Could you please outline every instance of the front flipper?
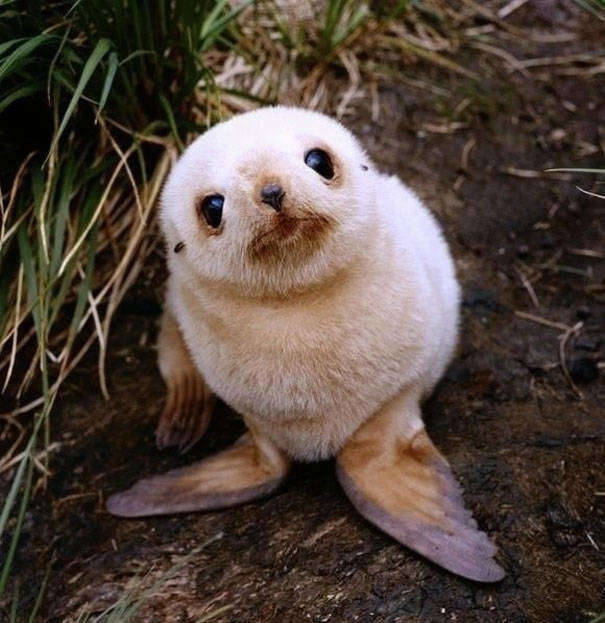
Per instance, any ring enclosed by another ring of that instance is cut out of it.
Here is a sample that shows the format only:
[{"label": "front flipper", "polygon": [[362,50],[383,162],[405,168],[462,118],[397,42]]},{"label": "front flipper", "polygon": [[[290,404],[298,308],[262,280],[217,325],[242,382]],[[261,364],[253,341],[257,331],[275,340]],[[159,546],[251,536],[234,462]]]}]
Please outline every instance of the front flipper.
[{"label": "front flipper", "polygon": [[420,409],[416,400],[401,396],[385,407],[354,434],[337,456],[337,476],[347,495],[362,516],[397,540],[453,573],[479,582],[494,582],[502,579],[506,573],[493,559],[497,549],[485,534],[477,529],[477,524],[464,505],[461,488],[455,480],[448,463],[431,442],[420,419]]},{"label": "front flipper", "polygon": [[248,431],[233,446],[215,455],[186,467],[170,471],[165,474],[140,480],[127,491],[110,496],[107,501],[107,509],[112,514],[125,517],[135,517],[203,510],[213,510],[241,504],[270,494],[283,482],[289,470],[290,460],[267,439],[254,436]]},{"label": "front flipper", "polygon": [[167,388],[167,395],[164,409],[160,417],[156,431],[156,445],[161,449],[177,445],[181,453],[187,452],[205,433],[209,425],[214,404],[214,397],[196,367],[190,355],[177,322],[170,310],[166,309],[162,317],[158,341],[158,364]]}]

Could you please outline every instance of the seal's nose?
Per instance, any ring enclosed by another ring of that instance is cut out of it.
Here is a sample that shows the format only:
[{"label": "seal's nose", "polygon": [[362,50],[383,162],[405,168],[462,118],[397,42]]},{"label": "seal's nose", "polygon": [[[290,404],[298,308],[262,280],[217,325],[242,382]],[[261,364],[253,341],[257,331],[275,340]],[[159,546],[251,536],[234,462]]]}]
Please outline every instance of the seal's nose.
[{"label": "seal's nose", "polygon": [[277,212],[281,211],[282,202],[285,192],[279,184],[271,183],[262,187],[261,192],[261,202],[269,205]]}]

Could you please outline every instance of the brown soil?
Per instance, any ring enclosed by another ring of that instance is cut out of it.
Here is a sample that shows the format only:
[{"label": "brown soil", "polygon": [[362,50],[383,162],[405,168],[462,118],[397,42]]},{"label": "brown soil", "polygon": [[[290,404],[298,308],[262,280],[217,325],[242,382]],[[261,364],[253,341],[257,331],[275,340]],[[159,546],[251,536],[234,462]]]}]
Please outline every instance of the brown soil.
[{"label": "brown soil", "polygon": [[[97,613],[117,598],[132,579],[150,572],[146,585],[211,536],[223,535],[189,558],[175,576],[164,582],[141,610],[141,620],[193,622],[217,608],[230,607],[211,619],[217,623],[353,622],[586,622],[604,609],[605,389],[602,378],[590,379],[603,357],[603,291],[593,286],[604,283],[603,240],[605,202],[579,193],[575,183],[598,190],[590,176],[561,180],[540,172],[551,166],[602,166],[605,114],[603,74],[577,75],[526,76],[474,57],[470,50],[462,59],[486,76],[481,82],[448,75],[428,65],[402,68],[404,82],[381,85],[379,117],[372,119],[371,101],[363,101],[346,121],[381,167],[397,174],[419,192],[440,217],[456,258],[464,292],[462,343],[453,365],[424,411],[430,435],[450,461],[479,523],[496,541],[508,576],[498,585],[482,586],[450,575],[380,533],[356,514],[335,480],[332,462],[300,465],[281,492],[268,500],[225,511],[141,520],[119,520],[104,512],[104,498],[140,477],[199,459],[230,443],[243,428],[237,416],[221,405],[205,438],[185,457],[154,449],[153,430],[164,399],[153,347],[164,270],[159,259],[152,261],[115,319],[107,366],[111,399],[105,403],[97,388],[94,353],[67,382],[54,413],[53,431],[60,445],[53,456],[53,474],[47,493],[38,495],[30,511],[18,561],[23,593],[35,592],[48,562],[52,562],[43,621],[73,621],[84,604]],[[565,360],[577,383],[577,391],[563,373],[559,359],[560,330],[518,317],[518,310],[570,326],[584,322],[565,344]],[[583,19],[579,41],[548,46],[547,53],[567,54],[599,45],[597,25]],[[521,58],[545,55],[539,44],[512,39],[507,50]],[[540,306],[535,308],[518,271],[530,277]],[[440,86],[443,95],[409,84],[409,78]],[[539,172],[529,179],[504,172],[511,168]],[[586,144],[599,148],[589,157],[575,158]],[[577,254],[578,249],[600,251],[600,257]],[[523,21],[528,6],[514,18]]]}]

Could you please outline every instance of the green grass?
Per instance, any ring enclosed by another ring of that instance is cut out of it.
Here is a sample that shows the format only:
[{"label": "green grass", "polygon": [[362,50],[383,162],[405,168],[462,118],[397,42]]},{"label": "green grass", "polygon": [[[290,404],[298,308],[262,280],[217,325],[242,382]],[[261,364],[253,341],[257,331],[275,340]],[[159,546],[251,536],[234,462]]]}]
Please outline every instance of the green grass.
[{"label": "green grass", "polygon": [[[192,134],[202,131],[220,116],[218,93],[212,71],[204,61],[209,49],[228,50],[235,42],[233,22],[240,8],[233,10],[227,1],[159,0],[153,2],[112,0],[81,0],[51,3],[4,2],[0,8],[0,140],[17,146],[2,174],[0,248],[0,363],[2,393],[16,406],[6,417],[6,426],[18,426],[14,416],[29,409],[35,411],[30,437],[24,448],[14,445],[12,451],[20,451],[9,492],[0,511],[0,600],[11,590],[11,573],[24,517],[37,474],[48,469],[48,452],[36,460],[35,456],[50,444],[50,413],[62,381],[96,339],[99,344],[100,384],[105,394],[104,355],[111,317],[127,288],[131,285],[151,244],[144,236],[152,221],[152,209],[171,160]],[[27,125],[27,114],[35,110],[37,124],[45,130],[22,148],[12,128]],[[0,465],[6,467],[12,453],[4,456]],[[30,386],[33,380],[40,385],[37,392]]]},{"label": "green grass", "polygon": [[605,21],[605,0],[574,0],[578,5],[602,21]]},{"label": "green grass", "polygon": [[[166,571],[160,574],[158,578],[149,585],[149,580],[152,576],[152,570],[142,576],[137,576],[114,602],[97,614],[90,606],[85,606],[80,612],[77,619],[77,623],[130,623],[134,621],[143,606],[154,596],[161,592],[165,584],[174,577],[201,551],[208,545],[222,537],[222,532],[206,541],[186,555],[181,557]],[[210,612],[199,619],[196,619],[196,623],[207,623],[220,614],[231,609],[232,605],[226,605]]]}]

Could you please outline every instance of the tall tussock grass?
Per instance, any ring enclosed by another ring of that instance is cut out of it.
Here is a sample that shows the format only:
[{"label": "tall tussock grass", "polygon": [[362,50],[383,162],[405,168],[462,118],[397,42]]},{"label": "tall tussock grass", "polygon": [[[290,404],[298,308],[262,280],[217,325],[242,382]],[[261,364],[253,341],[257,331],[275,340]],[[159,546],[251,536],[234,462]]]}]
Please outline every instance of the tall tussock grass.
[{"label": "tall tussock grass", "polygon": [[[94,342],[98,342],[100,388],[107,395],[103,362],[111,317],[153,246],[152,210],[168,168],[190,133],[202,131],[221,115],[209,50],[219,56],[234,45],[234,19],[249,1],[233,6],[226,1],[158,0],[153,2],[114,0],[82,0],[53,2],[4,2],[0,7],[0,138],[6,152],[0,172],[0,379],[2,424],[0,474],[12,474],[12,482],[0,513],[0,598],[5,593],[35,473],[48,474],[48,450],[50,442],[50,412],[61,383]],[[25,426],[18,416],[33,411],[33,425]]]},{"label": "tall tussock grass", "polygon": [[[101,314],[97,304],[118,292],[128,278],[133,236],[147,221],[147,208],[157,193],[158,177],[167,166],[166,157],[181,148],[187,134],[204,130],[215,118],[213,74],[202,56],[213,46],[229,47],[234,41],[228,29],[238,11],[225,2],[165,1],[155,3],[83,0],[21,7],[21,3],[8,3],[0,20],[3,43],[0,48],[0,112],[4,113],[3,133],[15,148],[18,167],[2,171],[2,278],[0,290],[0,330],[2,349],[3,389],[20,398],[37,369],[44,371],[50,363],[64,371],[70,366],[69,352],[82,323],[92,319],[102,340],[105,313]],[[14,354],[31,339],[41,346],[17,383]],[[26,127],[32,114],[38,117],[34,124],[45,129],[21,146],[13,128]],[[70,302],[73,307],[72,323],[55,334],[60,310]],[[114,259],[93,271],[95,258],[103,251]],[[87,297],[101,284],[108,285],[108,297]],[[18,330],[30,316],[35,320],[30,330]],[[199,98],[199,85],[205,85],[208,98]]]}]

